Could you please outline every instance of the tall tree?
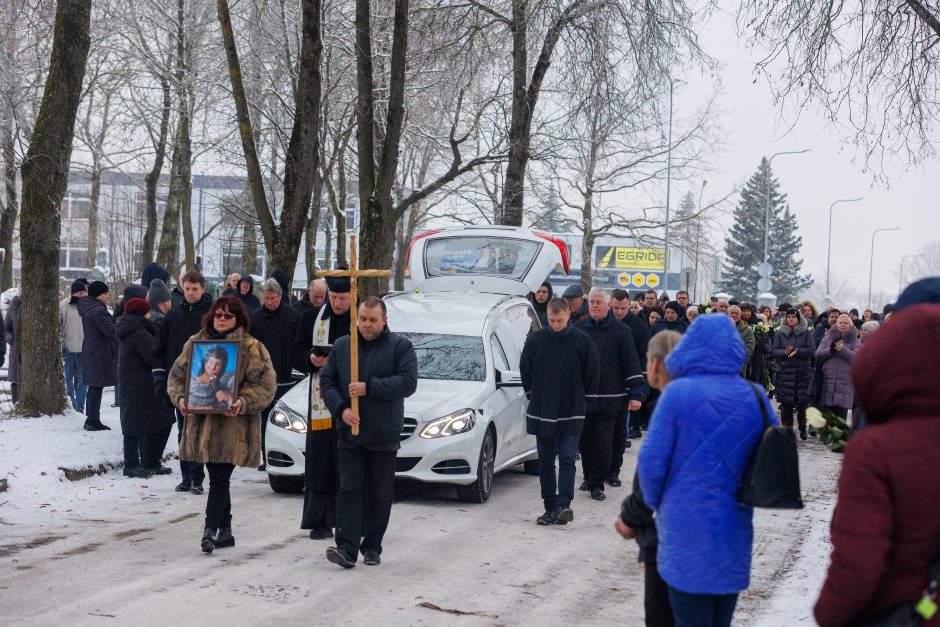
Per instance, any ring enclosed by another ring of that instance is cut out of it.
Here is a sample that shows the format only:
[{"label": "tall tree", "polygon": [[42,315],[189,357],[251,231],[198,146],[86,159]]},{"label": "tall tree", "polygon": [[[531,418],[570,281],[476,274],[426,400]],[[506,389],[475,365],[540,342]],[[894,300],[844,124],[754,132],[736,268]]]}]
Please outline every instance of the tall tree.
[{"label": "tall tree", "polygon": [[763,260],[766,202],[769,194],[769,213],[768,260],[774,268],[771,278],[773,285],[772,291],[780,302],[796,299],[812,282],[811,276],[801,275],[802,261],[798,257],[802,244],[802,238],[797,235],[798,226],[795,217],[790,211],[785,194],[780,192],[778,181],[774,178],[766,156],[742,190],[738,204],[734,212],[734,223],[725,243],[725,258],[721,288],[739,299],[756,299],[759,292],[757,285],[759,279],[758,266]]},{"label": "tall tree", "polygon": [[936,156],[937,95],[940,84],[940,8],[935,0],[874,0],[852,3],[810,0],[790,0],[783,2],[764,0],[739,0],[738,29],[753,45],[766,51],[754,70],[768,80],[777,100],[795,105],[798,110],[815,105],[830,119],[834,128],[847,133],[847,142],[864,149],[867,164],[877,169],[886,157],[896,158],[898,152],[914,163]]},{"label": "tall tree", "polygon": [[19,337],[21,358],[20,393],[16,410],[23,415],[33,416],[62,414],[66,404],[58,325],[49,324],[49,312],[57,310],[60,215],[60,205],[66,191],[73,136],[90,42],[91,0],[58,0],[49,71],[44,92],[26,156],[22,165],[23,193],[21,223],[21,250],[23,266],[22,297]]},{"label": "tall tree", "polygon": [[272,269],[284,271],[292,279],[302,236],[305,231],[314,185],[319,179],[319,125],[321,90],[321,58],[322,54],[321,23],[321,0],[302,0],[303,16],[300,67],[295,95],[295,108],[292,132],[285,157],[284,192],[284,204],[278,224],[266,197],[256,140],[227,0],[217,0],[217,7],[228,66],[240,135],[254,209],[259,221]]}]

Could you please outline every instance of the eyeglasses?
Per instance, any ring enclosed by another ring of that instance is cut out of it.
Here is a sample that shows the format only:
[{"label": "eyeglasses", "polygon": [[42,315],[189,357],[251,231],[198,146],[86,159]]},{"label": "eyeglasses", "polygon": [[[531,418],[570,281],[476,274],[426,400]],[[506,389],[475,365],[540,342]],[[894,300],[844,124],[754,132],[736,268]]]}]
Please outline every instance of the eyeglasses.
[{"label": "eyeglasses", "polygon": [[230,313],[221,311],[217,311],[214,315],[214,319],[224,319],[222,320],[234,319],[236,316]]}]

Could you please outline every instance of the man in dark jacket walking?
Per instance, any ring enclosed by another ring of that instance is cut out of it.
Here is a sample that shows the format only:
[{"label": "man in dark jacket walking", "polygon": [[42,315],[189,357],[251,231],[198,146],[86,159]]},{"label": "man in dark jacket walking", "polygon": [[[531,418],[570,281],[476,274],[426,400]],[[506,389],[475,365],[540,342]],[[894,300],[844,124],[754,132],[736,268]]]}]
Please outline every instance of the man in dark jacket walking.
[{"label": "man in dark jacket walking", "polygon": [[102,281],[93,281],[88,288],[88,296],[79,300],[77,304],[78,311],[82,318],[84,336],[82,348],[83,358],[83,379],[88,388],[86,400],[86,418],[84,429],[89,431],[110,430],[100,420],[100,410],[103,388],[116,385],[117,343],[115,332],[115,321],[105,305],[110,301],[109,287]]},{"label": "man in dark jacket walking", "polygon": [[576,325],[587,333],[594,343],[600,360],[600,377],[597,392],[587,395],[587,409],[584,428],[580,440],[582,463],[585,479],[580,489],[590,491],[593,500],[605,500],[604,485],[611,466],[613,434],[616,420],[623,417],[624,411],[638,412],[647,394],[647,386],[641,370],[632,336],[626,326],[618,323],[610,311],[608,295],[603,289],[593,288],[589,294],[588,302],[590,317]]},{"label": "man in dark jacket walking", "polygon": [[[404,398],[411,396],[417,388],[417,357],[411,341],[388,331],[386,304],[380,299],[370,296],[359,307],[357,320],[359,331],[359,381],[350,381],[350,336],[337,339],[321,377],[323,396],[337,425],[340,484],[337,500],[336,546],[326,550],[328,560],[347,569],[354,566],[361,551],[365,565],[379,565],[382,551],[382,541],[389,521],[393,494],[396,460],[404,418]],[[354,413],[351,408],[351,397],[359,397],[359,413]],[[358,436],[351,433],[354,426],[359,430]]]},{"label": "man in dark jacket walking", "polygon": [[[536,436],[541,493],[546,512],[536,520],[540,525],[565,524],[574,520],[571,504],[574,494],[577,450],[586,411],[585,395],[595,392],[598,376],[598,356],[594,344],[582,330],[569,326],[570,309],[564,300],[555,298],[549,301],[546,309],[548,326],[527,337],[520,361],[520,370],[523,387],[529,400],[526,423],[528,433]],[[555,456],[559,458],[559,471],[556,479]]]},{"label": "man in dark jacket walking", "polygon": [[[181,353],[185,344],[201,327],[202,318],[210,309],[212,300],[205,290],[205,279],[202,274],[196,271],[190,271],[180,278],[184,300],[180,305],[172,309],[163,320],[153,358],[153,383],[156,400],[169,408],[173,407],[167,394],[167,381],[168,373]],[[182,479],[176,490],[200,495],[204,493],[203,483],[205,475],[204,466],[200,463],[180,460]],[[177,410],[176,415],[179,440],[184,430],[184,415]]]},{"label": "man in dark jacket walking", "polygon": [[650,338],[663,330],[669,330],[684,334],[689,325],[681,318],[685,310],[675,301],[669,301],[664,308],[664,318],[655,322],[650,328]]},{"label": "man in dark jacket walking", "polygon": [[[630,303],[629,294],[624,290],[618,288],[611,291],[610,298],[610,307],[614,317],[624,323],[629,329],[633,339],[642,372],[646,377],[647,352],[650,339],[650,326],[630,310]],[[608,486],[617,487],[622,485],[619,475],[622,468],[625,451],[630,445],[629,437],[641,437],[640,432],[641,416],[649,412],[649,408],[645,403],[640,412],[633,414],[628,410],[623,418],[618,418],[615,424],[613,437],[611,465],[607,480]]]},{"label": "man in dark jacket walking", "polygon": [[284,296],[281,284],[272,277],[263,284],[263,306],[251,314],[251,335],[260,341],[268,351],[277,377],[277,388],[273,403],[261,412],[261,442],[262,464],[259,470],[265,470],[265,444],[266,424],[270,410],[274,405],[295,383],[292,375],[291,350],[300,320],[301,314],[282,300]]}]

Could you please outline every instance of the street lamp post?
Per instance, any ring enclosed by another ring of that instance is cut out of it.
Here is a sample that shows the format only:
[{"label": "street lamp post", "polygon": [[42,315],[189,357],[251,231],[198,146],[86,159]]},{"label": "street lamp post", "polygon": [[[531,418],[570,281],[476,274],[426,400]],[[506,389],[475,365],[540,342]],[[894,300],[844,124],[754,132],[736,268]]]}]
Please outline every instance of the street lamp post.
[{"label": "street lamp post", "polygon": [[885,231],[895,231],[900,230],[900,227],[894,227],[890,228],[883,228],[875,229],[872,234],[872,238],[870,260],[870,265],[869,282],[867,303],[870,309],[872,306],[872,287],[873,265],[874,251],[875,237],[877,233]]},{"label": "street lamp post", "polygon": [[770,200],[770,171],[773,159],[778,156],[784,155],[799,154],[805,153],[810,151],[810,149],[804,149],[795,151],[784,151],[773,154],[768,161],[768,175],[765,179],[765,212],[764,241],[763,262],[768,263],[769,237],[769,222]]},{"label": "street lamp post", "polygon": [[831,301],[830,296],[830,275],[831,253],[832,225],[832,218],[834,206],[840,203],[856,202],[863,200],[863,196],[858,198],[848,199],[842,199],[834,201],[830,206],[829,211],[829,226],[828,235],[827,258],[826,284],[825,297],[826,301]]},{"label": "street lamp post", "polygon": [[669,232],[670,210],[671,174],[672,127],[674,78],[669,77],[669,108],[668,131],[667,158],[667,180],[666,201],[665,224],[664,249],[664,289],[668,291],[669,257]]},{"label": "street lamp post", "polygon": [[900,265],[899,286],[898,295],[900,296],[903,286],[903,277],[904,263],[906,259],[911,258],[922,258],[926,256],[922,254],[909,254],[911,255],[906,255],[901,258]]}]

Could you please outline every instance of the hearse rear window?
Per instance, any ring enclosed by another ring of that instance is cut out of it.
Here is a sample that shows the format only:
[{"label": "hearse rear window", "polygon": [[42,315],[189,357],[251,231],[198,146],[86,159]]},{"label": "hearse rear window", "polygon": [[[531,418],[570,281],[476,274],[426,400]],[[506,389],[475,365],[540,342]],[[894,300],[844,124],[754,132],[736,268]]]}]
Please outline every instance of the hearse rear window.
[{"label": "hearse rear window", "polygon": [[455,276],[491,276],[522,281],[541,247],[542,243],[507,238],[480,236],[476,237],[459,237],[435,239],[427,243],[424,253],[425,266],[428,277]]}]

